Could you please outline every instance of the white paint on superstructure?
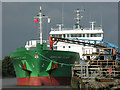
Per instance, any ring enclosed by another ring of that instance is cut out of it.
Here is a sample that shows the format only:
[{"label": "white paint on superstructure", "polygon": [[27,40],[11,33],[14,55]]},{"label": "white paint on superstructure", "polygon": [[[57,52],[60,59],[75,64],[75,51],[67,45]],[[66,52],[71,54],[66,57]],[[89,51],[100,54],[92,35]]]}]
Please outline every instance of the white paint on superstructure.
[{"label": "white paint on superstructure", "polygon": [[27,41],[25,46],[26,50],[31,50],[29,49],[33,47],[34,48],[35,48],[38,42],[39,44],[40,42],[40,40],[29,40],[31,41]]},{"label": "white paint on superstructure", "polygon": [[[77,9],[76,12],[77,18],[75,18],[76,20],[76,24],[72,27],[74,28],[61,28],[61,26],[58,27],[60,28],[51,28],[51,30],[49,34],[50,34],[50,36],[54,37],[65,38],[70,39],[74,39],[78,40],[81,39],[96,40],[103,40],[103,36],[104,32],[103,33],[102,27],[95,27],[95,23],[97,22],[94,21],[90,22],[90,28],[84,28],[81,26],[80,25],[80,20],[81,18],[79,9]],[[72,44],[64,42],[60,42],[60,41],[56,44],[52,46],[55,46],[57,50],[66,51],[78,52],[80,56],[80,58],[84,60],[84,59],[88,58],[86,57],[87,56],[83,57],[83,54],[91,54],[97,52],[96,48],[89,46],[80,45],[76,44]],[[92,43],[95,43],[91,41],[89,41]],[[91,55],[90,58],[92,58]]]}]

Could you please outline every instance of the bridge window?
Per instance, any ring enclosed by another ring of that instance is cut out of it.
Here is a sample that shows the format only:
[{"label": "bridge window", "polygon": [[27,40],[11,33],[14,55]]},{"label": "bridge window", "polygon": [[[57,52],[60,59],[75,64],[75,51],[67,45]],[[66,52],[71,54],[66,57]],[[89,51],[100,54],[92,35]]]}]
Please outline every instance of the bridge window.
[{"label": "bridge window", "polygon": [[91,34],[91,37],[95,37],[96,35],[95,34]]},{"label": "bridge window", "polygon": [[78,37],[82,37],[82,35],[80,34],[78,34]]},{"label": "bridge window", "polygon": [[89,37],[89,34],[87,34],[87,37]]},{"label": "bridge window", "polygon": [[69,37],[69,34],[67,34],[67,37]]},{"label": "bridge window", "polygon": [[85,37],[87,35],[85,34],[71,34],[71,37]]},{"label": "bridge window", "polygon": [[93,34],[89,35],[92,37],[101,37],[101,34]]},{"label": "bridge window", "polygon": [[71,37],[77,37],[77,34],[71,34]]},{"label": "bridge window", "polygon": [[65,46],[62,47],[65,48]]},{"label": "bridge window", "polygon": [[95,36],[100,37],[101,37],[101,34],[100,33]]},{"label": "bridge window", "polygon": [[71,34],[71,37],[97,37],[97,35],[95,34]]},{"label": "bridge window", "polygon": [[65,38],[65,34],[63,34],[64,39]]},{"label": "bridge window", "polygon": [[62,38],[62,35],[56,34],[58,35],[52,35],[52,37],[58,37]]},{"label": "bridge window", "polygon": [[97,37],[97,34],[94,34],[94,37]]},{"label": "bridge window", "polygon": [[91,37],[94,37],[94,34],[91,34]]},{"label": "bridge window", "polygon": [[62,35],[59,35],[60,38],[62,38]]},{"label": "bridge window", "polygon": [[77,34],[74,34],[75,37],[78,37]]},{"label": "bridge window", "polygon": [[55,35],[55,37],[58,37],[60,35]]},{"label": "bridge window", "polygon": [[83,37],[85,37],[85,34],[83,34]]},{"label": "bridge window", "polygon": [[52,37],[55,37],[55,35],[52,35]]},{"label": "bridge window", "polygon": [[68,47],[71,48],[71,46]]}]

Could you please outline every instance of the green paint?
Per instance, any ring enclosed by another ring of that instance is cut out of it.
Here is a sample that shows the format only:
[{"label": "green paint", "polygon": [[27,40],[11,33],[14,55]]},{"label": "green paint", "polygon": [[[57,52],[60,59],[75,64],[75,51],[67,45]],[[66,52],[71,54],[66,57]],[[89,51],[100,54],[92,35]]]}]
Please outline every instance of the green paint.
[{"label": "green paint", "polygon": [[30,66],[27,62],[26,60],[22,60],[24,66],[26,62],[26,67],[28,71],[32,71],[31,67]]},{"label": "green paint", "polygon": [[79,24],[75,24],[75,29],[77,29]]},{"label": "green paint", "polygon": [[51,61],[48,66],[46,70],[47,71],[49,71],[51,69],[52,65],[52,61]]},{"label": "green paint", "polygon": [[[36,49],[34,50],[26,50],[22,48],[17,49],[17,51],[10,54],[10,59],[11,57],[14,66],[17,78],[24,77],[29,77],[29,74],[28,71],[23,70],[22,67],[21,62],[25,63],[26,61],[26,64],[27,70],[31,71],[31,75],[30,76],[33,77],[38,77],[39,74],[39,77],[45,77],[49,76],[49,73],[46,71],[49,71],[52,65],[52,61],[54,64],[57,60],[58,64],[58,68],[54,69],[52,72],[52,76],[57,77],[70,77],[71,75],[71,67],[74,63],[74,61],[79,60],[79,54],[74,52],[66,51],[47,50],[47,44],[45,43],[42,45],[41,46],[38,42]],[[39,57],[37,58],[36,59],[34,55],[38,55]]]}]

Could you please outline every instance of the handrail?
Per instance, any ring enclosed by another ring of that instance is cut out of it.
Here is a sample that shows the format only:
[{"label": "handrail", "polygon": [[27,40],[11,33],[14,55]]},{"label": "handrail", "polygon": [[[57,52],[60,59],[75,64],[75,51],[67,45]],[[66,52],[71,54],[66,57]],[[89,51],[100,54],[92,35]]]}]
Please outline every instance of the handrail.
[{"label": "handrail", "polygon": [[[80,29],[68,28],[63,28],[60,30],[58,29],[60,28],[51,28],[51,31],[60,31],[71,30],[80,30]],[[97,27],[93,30],[103,30],[101,29],[103,28]],[[83,30],[91,30],[91,28],[83,28]]]}]

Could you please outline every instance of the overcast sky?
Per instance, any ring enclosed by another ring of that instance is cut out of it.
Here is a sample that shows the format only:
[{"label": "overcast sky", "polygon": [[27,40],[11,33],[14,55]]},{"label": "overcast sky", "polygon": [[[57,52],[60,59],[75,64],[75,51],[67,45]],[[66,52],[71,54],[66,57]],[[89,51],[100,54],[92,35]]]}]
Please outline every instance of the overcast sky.
[{"label": "overcast sky", "polygon": [[[107,41],[112,43],[116,45],[118,45],[118,3],[116,2],[90,2],[92,3],[84,2],[85,3],[80,2],[72,3],[74,2],[59,3],[49,2],[51,3],[45,2],[46,3],[38,2],[27,2],[17,3],[3,2],[2,5],[2,43],[3,47],[2,58],[3,58],[8,55],[12,52],[16,51],[16,48],[23,46],[24,46],[26,41],[28,40],[35,39],[39,39],[38,36],[39,36],[38,31],[39,33],[38,25],[36,24],[34,24],[34,16],[36,16],[38,14],[40,5],[42,6],[43,13],[51,18],[51,23],[49,24],[48,25],[46,20],[43,21],[43,39],[46,39],[50,30],[50,28],[56,28],[56,24],[61,23],[62,21],[61,16],[62,18],[62,6],[63,8],[64,26],[66,28],[72,28],[72,27],[75,23],[74,17],[76,17],[75,13],[74,12],[77,8],[81,9],[85,9],[85,12],[81,13],[84,16],[82,20],[81,19],[81,24],[83,27],[87,27],[91,26],[89,24],[89,20],[96,21],[96,26],[98,26],[102,23],[104,31],[104,41]],[[101,19],[102,16],[102,21]]]}]

